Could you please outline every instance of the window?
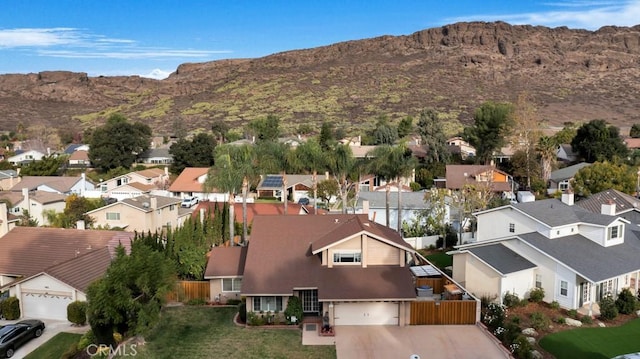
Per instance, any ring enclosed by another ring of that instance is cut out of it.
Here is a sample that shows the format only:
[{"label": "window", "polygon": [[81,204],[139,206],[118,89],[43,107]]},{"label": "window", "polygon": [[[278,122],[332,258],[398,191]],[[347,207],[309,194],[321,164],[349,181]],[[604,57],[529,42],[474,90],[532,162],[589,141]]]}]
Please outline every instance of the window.
[{"label": "window", "polygon": [[536,288],[542,288],[542,275],[540,274],[536,274],[536,279],[535,284]]},{"label": "window", "polygon": [[560,281],[560,295],[567,297],[566,296],[568,295],[568,282],[564,281]]},{"label": "window", "polygon": [[169,207],[169,210],[172,211],[175,209],[175,205],[171,204]]},{"label": "window", "polygon": [[607,240],[617,239],[622,237],[622,225],[617,225],[619,226],[613,226],[608,228],[608,233]]},{"label": "window", "polygon": [[361,261],[361,252],[335,252],[333,255],[333,262],[336,263],[360,263]]},{"label": "window", "polygon": [[106,219],[109,220],[120,220],[120,213],[112,212],[107,212],[106,215]]},{"label": "window", "polygon": [[562,191],[565,191],[569,189],[569,182],[568,180],[564,180],[558,184],[558,188]]},{"label": "window", "polygon": [[101,192],[107,192],[107,185],[101,185]]},{"label": "window", "polygon": [[509,226],[509,232],[511,233],[515,233],[515,225],[514,223],[510,223]]},{"label": "window", "polygon": [[240,278],[226,278],[222,279],[222,287],[223,292],[240,292],[241,288],[242,279]]},{"label": "window", "polygon": [[253,306],[255,311],[282,311],[282,297],[254,297]]}]

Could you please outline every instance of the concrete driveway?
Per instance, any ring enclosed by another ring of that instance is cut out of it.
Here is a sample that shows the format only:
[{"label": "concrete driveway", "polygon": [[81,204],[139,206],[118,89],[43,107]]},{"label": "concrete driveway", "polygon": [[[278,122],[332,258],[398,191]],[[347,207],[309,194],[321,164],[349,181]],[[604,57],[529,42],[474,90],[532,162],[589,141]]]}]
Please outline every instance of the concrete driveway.
[{"label": "concrete driveway", "polygon": [[509,357],[503,349],[477,326],[469,325],[447,325],[443,326],[339,326],[335,328],[335,340],[337,359],[372,359],[376,358],[383,359],[393,358],[402,359],[409,359],[415,354],[424,359],[443,359],[447,358],[458,359],[497,359]]},{"label": "concrete driveway", "polygon": [[[70,322],[66,321],[44,320],[45,325],[45,329],[43,333],[39,338],[35,338],[25,344],[17,350],[15,352],[13,358],[16,359],[24,358],[28,354],[60,332],[66,332],[83,334],[90,329],[90,326],[86,325],[82,327],[74,327]],[[3,325],[18,322],[19,320],[12,321],[0,320],[0,325]]]}]

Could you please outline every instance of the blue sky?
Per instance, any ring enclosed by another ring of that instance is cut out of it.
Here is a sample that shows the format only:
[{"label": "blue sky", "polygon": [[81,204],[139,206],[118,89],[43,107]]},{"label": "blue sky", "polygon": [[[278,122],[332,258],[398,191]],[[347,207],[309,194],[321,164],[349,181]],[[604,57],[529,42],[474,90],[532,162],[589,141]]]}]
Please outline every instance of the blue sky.
[{"label": "blue sky", "polygon": [[428,0],[364,1],[342,0],[307,1],[303,0],[281,1],[204,0],[200,1],[139,0],[3,0],[0,15],[0,73],[26,73],[53,70],[87,72],[90,76],[137,75],[162,79],[175,70],[180,63],[201,62],[231,58],[256,58],[283,51],[315,47],[343,41],[369,38],[384,35],[407,35],[417,31],[462,21],[505,21],[512,24],[527,24],[553,27],[562,26],[594,30],[606,25],[629,26],[640,24],[640,0],[481,0]]}]

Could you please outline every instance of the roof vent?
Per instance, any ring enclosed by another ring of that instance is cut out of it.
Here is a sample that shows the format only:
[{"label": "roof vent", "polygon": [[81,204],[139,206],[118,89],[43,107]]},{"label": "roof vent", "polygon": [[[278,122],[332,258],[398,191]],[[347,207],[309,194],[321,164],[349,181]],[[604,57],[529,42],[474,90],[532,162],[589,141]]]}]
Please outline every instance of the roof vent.
[{"label": "roof vent", "polygon": [[339,223],[339,219],[337,218],[335,218],[334,221],[334,223]]},{"label": "roof vent", "polygon": [[143,202],[142,205],[142,207],[146,209],[150,208],[150,203],[148,202]]}]

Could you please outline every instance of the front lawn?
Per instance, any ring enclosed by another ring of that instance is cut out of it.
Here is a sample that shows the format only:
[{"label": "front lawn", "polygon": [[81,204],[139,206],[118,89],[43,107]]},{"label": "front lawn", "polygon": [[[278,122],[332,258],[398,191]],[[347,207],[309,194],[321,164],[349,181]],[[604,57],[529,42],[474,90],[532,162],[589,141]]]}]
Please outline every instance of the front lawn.
[{"label": "front lawn", "polygon": [[81,334],[77,334],[61,332],[56,335],[25,357],[25,359],[55,358],[61,358],[64,353],[74,344],[77,344],[82,336]]},{"label": "front lawn", "polygon": [[439,252],[433,252],[429,254],[424,255],[427,260],[428,260],[437,267],[441,269],[444,269],[445,267],[452,266],[452,260],[453,262],[452,256],[445,253],[446,252],[441,252],[437,251]]},{"label": "front lawn", "polygon": [[301,341],[301,329],[270,329],[248,328],[236,326],[233,322],[233,316],[237,312],[237,308],[196,306],[183,306],[164,309],[158,326],[146,338],[147,344],[136,348],[137,352],[136,359],[189,358],[223,358],[227,359],[236,358],[332,358],[336,358],[335,346],[302,346]]},{"label": "front lawn", "polygon": [[640,319],[635,319],[619,327],[599,328],[589,328],[569,330],[548,335],[541,339],[539,344],[547,351],[554,355],[556,359],[569,359],[573,358],[592,359],[597,359],[612,358],[618,355],[636,352],[640,352]]}]

